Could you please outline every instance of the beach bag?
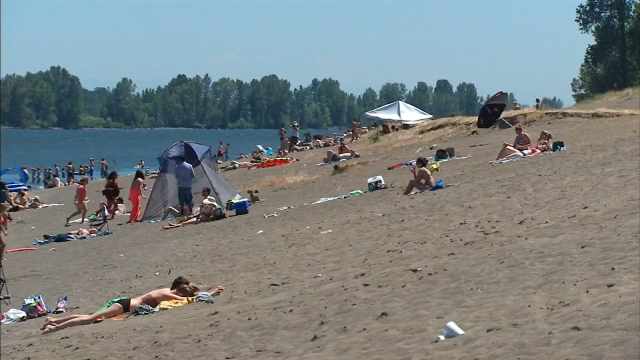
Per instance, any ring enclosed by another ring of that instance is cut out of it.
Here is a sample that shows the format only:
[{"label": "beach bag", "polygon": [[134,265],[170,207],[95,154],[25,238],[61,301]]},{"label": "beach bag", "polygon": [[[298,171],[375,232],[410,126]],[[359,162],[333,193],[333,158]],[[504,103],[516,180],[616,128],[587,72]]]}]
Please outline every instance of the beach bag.
[{"label": "beach bag", "polygon": [[554,141],[552,145],[552,150],[553,152],[565,150],[565,145],[563,141]]},{"label": "beach bag", "polygon": [[448,154],[447,150],[443,149],[438,149],[435,154],[434,156],[434,160],[436,161],[445,160],[449,158],[449,154]]},{"label": "beach bag", "polygon": [[27,314],[27,318],[31,319],[47,315],[48,311],[42,295],[34,295],[24,299],[21,308],[21,310]]},{"label": "beach bag", "polygon": [[445,149],[448,155],[449,160],[450,159],[455,158],[455,148],[453,147],[449,147]]}]

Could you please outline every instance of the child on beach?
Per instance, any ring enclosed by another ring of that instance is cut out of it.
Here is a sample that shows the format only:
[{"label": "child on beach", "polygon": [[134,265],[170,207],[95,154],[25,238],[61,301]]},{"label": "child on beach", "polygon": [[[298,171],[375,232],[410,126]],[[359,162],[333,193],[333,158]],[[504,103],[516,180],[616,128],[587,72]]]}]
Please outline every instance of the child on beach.
[{"label": "child on beach", "polygon": [[107,210],[111,215],[111,219],[114,218],[117,207],[116,200],[119,195],[120,189],[116,180],[117,180],[118,176],[117,172],[113,171],[107,175],[107,179],[104,186],[102,193],[106,199]]},{"label": "child on beach", "polygon": [[87,211],[87,205],[86,207],[87,197],[87,193],[86,186],[89,180],[87,177],[82,177],[79,182],[79,184],[76,190],[75,197],[74,201],[76,205],[76,211],[67,217],[66,221],[65,226],[69,226],[69,222],[71,218],[81,213],[81,223],[84,223]]},{"label": "child on beach", "polygon": [[129,219],[128,223],[138,222],[139,221],[142,199],[142,191],[145,186],[144,182],[145,176],[142,170],[137,170],[130,188],[129,195],[129,199],[131,203],[131,210]]},{"label": "child on beach", "polygon": [[[187,300],[187,298],[195,296],[200,290],[197,286],[191,284],[189,280],[181,276],[173,280],[171,288],[162,288],[150,291],[143,295],[133,298],[121,296],[110,299],[97,311],[91,315],[72,315],[57,319],[51,318],[47,318],[41,329],[43,334],[49,333],[73,326],[84,325],[100,322],[105,319],[112,318],[119,315],[129,313],[134,313],[139,306],[144,305],[156,308],[162,301],[179,300]],[[219,294],[225,289],[221,287],[218,287],[209,292],[210,295]]]}]

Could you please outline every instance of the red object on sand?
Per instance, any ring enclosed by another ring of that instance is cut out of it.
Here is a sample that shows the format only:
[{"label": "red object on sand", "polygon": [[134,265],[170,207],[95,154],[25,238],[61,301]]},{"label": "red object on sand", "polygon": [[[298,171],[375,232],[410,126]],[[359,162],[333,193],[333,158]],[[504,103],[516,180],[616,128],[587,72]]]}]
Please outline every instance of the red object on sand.
[{"label": "red object on sand", "polygon": [[254,165],[251,166],[247,169],[256,168],[265,168],[278,166],[285,165],[291,163],[295,161],[295,159],[283,158],[273,158],[275,159],[270,159]]},{"label": "red object on sand", "polygon": [[17,248],[7,249],[6,252],[7,253],[21,252],[37,250],[39,248],[35,247],[23,247],[21,248]]}]

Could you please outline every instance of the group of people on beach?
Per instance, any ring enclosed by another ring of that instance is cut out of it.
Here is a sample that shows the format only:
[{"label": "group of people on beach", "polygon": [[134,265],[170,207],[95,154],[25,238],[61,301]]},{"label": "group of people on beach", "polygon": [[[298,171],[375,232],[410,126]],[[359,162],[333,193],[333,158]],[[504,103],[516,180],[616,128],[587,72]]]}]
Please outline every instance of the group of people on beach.
[{"label": "group of people on beach", "polygon": [[541,152],[552,151],[552,146],[551,141],[553,138],[552,134],[545,130],[541,131],[536,144],[534,145],[529,135],[526,133],[521,125],[517,125],[514,127],[516,135],[513,143],[504,143],[495,160],[505,160],[533,155]]},{"label": "group of people on beach", "polygon": [[[106,200],[101,202],[95,214],[105,212],[105,216],[112,220],[117,213],[125,214],[124,202],[120,194],[121,188],[117,182],[118,174],[116,171],[112,171],[107,175],[102,194]],[[131,205],[128,223],[132,223],[139,222],[142,214],[141,212],[143,192],[146,188],[145,179],[145,173],[141,170],[137,170],[134,176],[129,189],[129,200]],[[87,205],[88,201],[87,192],[87,186],[89,182],[89,178],[85,176],[80,179],[77,185],[74,197],[74,203],[76,210],[66,218],[65,226],[68,225],[72,218],[81,214],[80,222],[81,224],[85,222],[88,210]]]},{"label": "group of people on beach", "polygon": [[19,178],[20,182],[26,185],[31,184],[42,184],[44,188],[52,188],[66,186],[70,185],[76,182],[76,176],[82,177],[87,176],[90,180],[94,180],[96,164],[100,168],[100,178],[106,178],[109,168],[109,162],[102,157],[98,165],[94,158],[90,157],[87,164],[80,164],[76,167],[72,161],[67,162],[65,165],[61,166],[56,163],[51,167],[35,167],[22,166],[19,171]]}]

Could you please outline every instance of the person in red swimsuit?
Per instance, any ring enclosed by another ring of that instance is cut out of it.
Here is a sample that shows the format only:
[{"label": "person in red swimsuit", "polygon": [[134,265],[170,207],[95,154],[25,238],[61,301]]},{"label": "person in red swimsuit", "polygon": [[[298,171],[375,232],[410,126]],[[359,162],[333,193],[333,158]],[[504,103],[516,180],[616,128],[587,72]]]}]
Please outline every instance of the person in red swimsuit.
[{"label": "person in red swimsuit", "polygon": [[71,218],[77,215],[81,214],[82,218],[81,219],[81,223],[84,223],[87,211],[86,203],[87,201],[87,193],[86,186],[89,180],[88,177],[82,177],[76,190],[74,202],[76,206],[76,211],[67,217],[65,225],[68,226]]},{"label": "person in red swimsuit", "polygon": [[129,199],[131,203],[131,210],[129,219],[127,223],[138,222],[141,214],[142,194],[145,185],[144,181],[145,177],[144,173],[140,169],[135,173],[133,181],[130,188],[129,195]]}]

